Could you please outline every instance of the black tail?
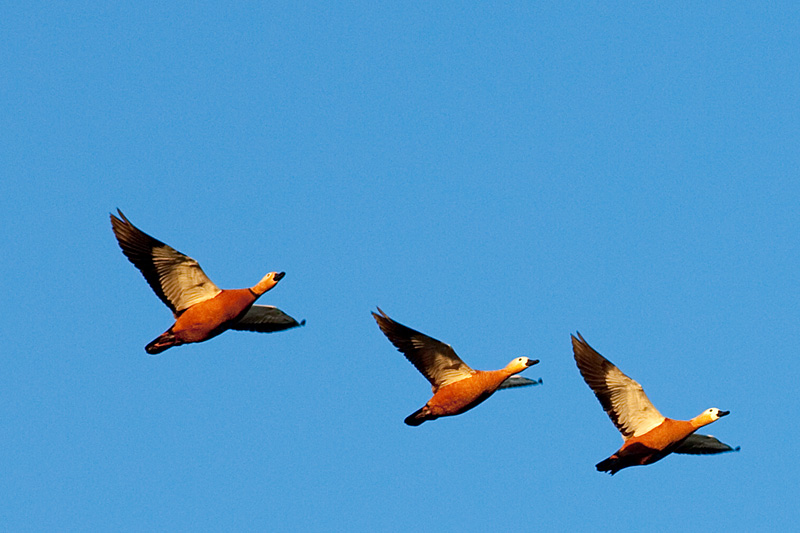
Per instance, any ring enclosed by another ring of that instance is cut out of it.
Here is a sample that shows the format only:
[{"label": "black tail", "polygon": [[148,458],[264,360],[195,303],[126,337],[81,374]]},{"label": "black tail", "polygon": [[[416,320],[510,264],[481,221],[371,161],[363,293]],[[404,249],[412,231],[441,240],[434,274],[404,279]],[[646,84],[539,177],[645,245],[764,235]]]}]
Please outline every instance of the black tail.
[{"label": "black tail", "polygon": [[418,426],[427,420],[431,420],[435,418],[430,416],[428,409],[426,405],[410,415],[406,417],[404,421],[406,425],[413,426]]},{"label": "black tail", "polygon": [[180,343],[174,335],[171,328],[158,337],[145,346],[145,351],[152,356],[160,353],[173,346],[179,345]]},{"label": "black tail", "polygon": [[615,456],[611,456],[597,464],[596,467],[597,471],[606,472],[613,476],[616,472],[629,465],[620,464],[622,463],[621,459]]}]

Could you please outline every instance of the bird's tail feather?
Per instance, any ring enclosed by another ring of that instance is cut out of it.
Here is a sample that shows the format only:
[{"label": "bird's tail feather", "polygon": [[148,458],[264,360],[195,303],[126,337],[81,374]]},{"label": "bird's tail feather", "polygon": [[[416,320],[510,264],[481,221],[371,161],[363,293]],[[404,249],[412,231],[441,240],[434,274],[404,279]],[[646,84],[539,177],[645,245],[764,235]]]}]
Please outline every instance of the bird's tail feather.
[{"label": "bird's tail feather", "polygon": [[151,355],[155,355],[160,353],[171,347],[179,344],[175,336],[170,329],[160,335],[155,339],[145,346],[145,351]]},{"label": "bird's tail feather", "polygon": [[428,416],[428,409],[426,405],[410,415],[406,417],[404,421],[406,425],[413,426],[418,426],[427,420],[432,419],[432,418]]},{"label": "bird's tail feather", "polygon": [[625,466],[621,464],[621,459],[615,456],[611,456],[597,464],[596,467],[597,471],[607,472],[611,475],[613,475]]}]

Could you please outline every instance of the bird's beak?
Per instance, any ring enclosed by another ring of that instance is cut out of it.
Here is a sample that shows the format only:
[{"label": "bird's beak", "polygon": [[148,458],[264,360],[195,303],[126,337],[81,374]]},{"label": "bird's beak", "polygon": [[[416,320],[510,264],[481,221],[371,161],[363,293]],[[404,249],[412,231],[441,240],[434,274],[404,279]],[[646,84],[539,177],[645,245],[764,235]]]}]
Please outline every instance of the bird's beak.
[{"label": "bird's beak", "polygon": [[285,272],[279,272],[274,275],[273,280],[276,282],[280,281],[285,275]]},{"label": "bird's beak", "polygon": [[539,363],[539,361],[538,359],[532,360],[534,359],[528,359],[526,366],[529,367]]},{"label": "bird's beak", "polygon": [[730,414],[730,411],[719,411],[718,414],[719,417],[722,417],[727,415]]}]

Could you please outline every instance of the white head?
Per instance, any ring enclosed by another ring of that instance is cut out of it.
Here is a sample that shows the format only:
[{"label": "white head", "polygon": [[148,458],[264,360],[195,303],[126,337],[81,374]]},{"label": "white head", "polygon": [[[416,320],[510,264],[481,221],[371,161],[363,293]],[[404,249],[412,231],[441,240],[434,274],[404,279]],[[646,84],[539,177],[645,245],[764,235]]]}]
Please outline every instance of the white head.
[{"label": "white head", "polygon": [[539,359],[530,359],[527,357],[518,357],[513,360],[507,365],[506,369],[513,372],[513,373],[517,373],[522,371],[529,367],[539,363]]},{"label": "white head", "polygon": [[720,418],[729,414],[731,411],[723,411],[717,408],[709,408],[699,415],[693,419],[693,421],[696,427],[701,427],[708,424],[714,422]]},{"label": "white head", "polygon": [[724,416],[728,415],[731,411],[723,411],[717,408],[710,408],[702,413],[702,416],[707,416],[711,421],[715,421]]}]

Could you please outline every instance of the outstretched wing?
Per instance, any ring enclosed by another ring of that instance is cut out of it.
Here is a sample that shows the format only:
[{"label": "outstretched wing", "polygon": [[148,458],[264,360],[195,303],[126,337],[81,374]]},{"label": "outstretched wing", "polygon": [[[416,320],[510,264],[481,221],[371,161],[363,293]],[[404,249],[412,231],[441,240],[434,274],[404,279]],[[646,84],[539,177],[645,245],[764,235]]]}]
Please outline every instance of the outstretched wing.
[{"label": "outstretched wing", "polygon": [[715,454],[735,451],[739,451],[740,447],[732,447],[720,441],[716,438],[712,436],[698,434],[694,433],[685,439],[674,451],[674,453],[687,454]]},{"label": "outstretched wing", "polygon": [[276,307],[260,305],[252,305],[245,315],[236,322],[231,325],[230,329],[246,331],[263,332],[274,332],[301,326],[305,324],[305,320],[299,322]]},{"label": "outstretched wing", "polygon": [[542,379],[534,380],[519,375],[511,376],[501,383],[497,390],[518,387],[537,385],[542,385]]},{"label": "outstretched wing", "polygon": [[439,388],[472,376],[475,372],[459,358],[450,345],[446,344],[396,322],[387,316],[382,310],[378,308],[380,314],[372,313],[381,330],[392,343],[428,380],[431,384],[434,392]]},{"label": "outstretched wing", "polygon": [[206,275],[196,261],[138,229],[118,210],[120,219],[111,213],[110,217],[113,231],[124,254],[140,271],[157,296],[171,309],[176,316],[191,306],[214,297],[221,291]]},{"label": "outstretched wing", "polygon": [[571,336],[575,360],[584,379],[593,391],[604,409],[625,440],[642,435],[661,424],[666,419],[653,405],[647,397],[640,384],[626,375],[618,368],[589,346],[578,332],[578,337]]}]

